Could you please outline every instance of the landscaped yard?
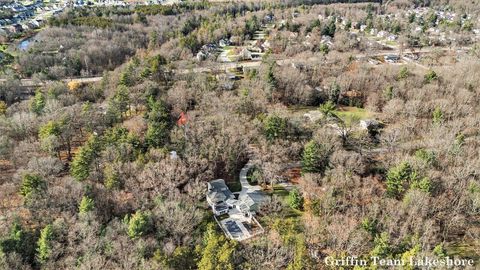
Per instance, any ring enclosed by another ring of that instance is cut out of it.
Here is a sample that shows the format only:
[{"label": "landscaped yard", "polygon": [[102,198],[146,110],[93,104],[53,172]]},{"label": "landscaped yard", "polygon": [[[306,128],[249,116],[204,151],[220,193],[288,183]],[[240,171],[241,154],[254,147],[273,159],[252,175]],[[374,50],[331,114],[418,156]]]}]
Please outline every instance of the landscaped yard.
[{"label": "landscaped yard", "polygon": [[[363,108],[361,108],[350,106],[345,106],[339,105],[337,109],[333,112],[336,114],[343,119],[344,119],[351,116],[357,118],[361,120],[371,118],[373,115],[373,113]],[[313,110],[317,110],[320,108],[317,106],[290,106],[289,108],[288,106],[289,111],[293,113],[303,114]]]},{"label": "landscaped yard", "polygon": [[273,190],[274,191],[270,191],[271,196],[276,195],[282,202],[284,207],[281,213],[282,216],[286,218],[298,218],[302,216],[303,212],[292,208],[289,205],[288,201],[289,191],[285,189],[286,188],[280,185],[274,185]]},{"label": "landscaped yard", "polygon": [[367,110],[363,108],[354,107],[348,106],[340,106],[335,112],[340,118],[344,119],[349,117],[353,117],[357,118],[361,120],[370,118],[373,114]]}]

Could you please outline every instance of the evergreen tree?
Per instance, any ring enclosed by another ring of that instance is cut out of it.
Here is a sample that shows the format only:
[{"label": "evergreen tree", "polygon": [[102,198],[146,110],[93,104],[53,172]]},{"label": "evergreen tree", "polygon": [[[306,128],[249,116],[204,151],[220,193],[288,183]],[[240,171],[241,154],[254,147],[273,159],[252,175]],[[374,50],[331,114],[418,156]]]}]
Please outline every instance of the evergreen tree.
[{"label": "evergreen tree", "polygon": [[41,114],[43,111],[46,102],[44,94],[39,90],[38,89],[35,93],[35,95],[32,100],[30,106],[32,111],[37,114]]},{"label": "evergreen tree", "polygon": [[[24,261],[29,263],[33,263],[35,255],[35,242],[34,235],[24,229],[18,221],[15,221],[11,226],[9,234],[6,238],[0,239],[0,254],[2,253],[6,254],[14,252],[20,254]],[[2,265],[0,262],[0,266]]]},{"label": "evergreen tree", "polygon": [[424,177],[420,179],[415,179],[411,184],[410,188],[412,189],[416,189],[422,191],[426,193],[430,193],[432,191],[433,187],[432,188],[432,183],[428,177]]},{"label": "evergreen tree", "polygon": [[375,245],[373,249],[370,253],[371,256],[374,256],[382,258],[387,258],[391,253],[391,248],[389,242],[389,235],[386,233],[380,233],[382,234],[376,236],[374,240]]},{"label": "evergreen tree", "polygon": [[127,233],[130,238],[134,239],[144,235],[150,230],[150,216],[147,214],[141,211],[137,211],[137,212],[133,214],[130,218],[126,218],[128,222],[128,228]]},{"label": "evergreen tree", "polygon": [[338,83],[334,82],[335,83],[332,83],[329,89],[328,93],[328,97],[329,101],[333,102],[334,104],[338,104],[338,103],[340,96],[341,89]]},{"label": "evergreen tree", "polygon": [[433,254],[434,254],[439,257],[441,258],[445,258],[447,255],[447,253],[445,249],[444,248],[443,244],[442,243],[437,245],[436,245],[433,250]]},{"label": "evergreen tree", "polygon": [[93,210],[95,206],[94,204],[94,200],[91,198],[87,196],[83,196],[79,206],[79,212],[80,214],[84,214],[89,212]]},{"label": "evergreen tree", "polygon": [[117,172],[112,165],[107,165],[104,170],[104,184],[107,189],[117,189],[121,187],[121,184],[119,176]]},{"label": "evergreen tree", "polygon": [[288,202],[291,208],[298,210],[302,210],[303,208],[304,199],[297,188],[295,188],[291,190],[288,197]]},{"label": "evergreen tree", "polygon": [[271,88],[274,89],[276,88],[277,84],[277,80],[274,74],[274,63],[270,64],[268,69],[266,77],[266,81]]},{"label": "evergreen tree", "polygon": [[20,189],[20,194],[23,196],[28,198],[32,193],[41,191],[41,190],[45,189],[45,183],[43,179],[38,175],[34,174],[30,174],[26,173],[22,178],[22,183]]},{"label": "evergreen tree", "polygon": [[385,89],[384,94],[384,96],[386,100],[391,100],[394,96],[394,90],[393,86],[389,86]]},{"label": "evergreen tree", "polygon": [[397,197],[405,190],[405,186],[408,182],[414,173],[413,169],[408,162],[402,162],[402,163],[390,169],[387,174],[386,180],[387,190],[387,194],[392,197]]},{"label": "evergreen tree", "polygon": [[107,115],[110,121],[114,122],[122,121],[126,113],[129,109],[130,102],[129,89],[123,84],[118,86],[114,95],[109,101],[107,111]]},{"label": "evergreen tree", "polygon": [[295,248],[293,261],[288,265],[287,270],[298,270],[311,269],[312,266],[311,263],[306,246],[304,237],[302,235],[298,234],[296,237],[295,242]]},{"label": "evergreen tree", "polygon": [[62,123],[59,121],[49,121],[44,125],[39,128],[39,137],[41,144],[42,149],[52,154],[56,153],[59,158],[60,156],[60,146],[59,137],[62,132]]},{"label": "evergreen tree", "polygon": [[42,263],[42,264],[46,262],[50,257],[52,253],[52,243],[54,235],[53,234],[53,229],[51,225],[47,225],[44,229],[41,230],[40,237],[38,240],[37,245],[37,258],[38,262]]},{"label": "evergreen tree", "polygon": [[409,76],[409,72],[407,67],[403,67],[400,69],[399,76],[398,74],[399,79],[405,79]]},{"label": "evergreen tree", "polygon": [[214,228],[214,224],[209,224],[206,231],[204,235],[203,245],[196,250],[200,253],[200,260],[197,265],[199,270],[234,270],[233,255],[236,249],[236,243],[228,240],[222,235],[217,234]]},{"label": "evergreen tree", "polygon": [[155,148],[163,147],[168,140],[169,136],[170,120],[168,110],[165,103],[162,100],[154,101],[152,97],[149,101],[149,111],[147,115],[146,114],[147,119],[148,127],[146,135],[145,140],[148,146]]},{"label": "evergreen tree", "polygon": [[330,49],[329,49],[328,45],[324,44],[321,44],[319,48],[319,51],[323,53],[324,54],[328,54]]},{"label": "evergreen tree", "polygon": [[70,171],[71,174],[76,180],[81,181],[85,180],[90,174],[90,167],[93,161],[99,156],[101,149],[101,143],[100,138],[96,135],[92,135],[87,141],[84,146],[82,146],[77,154],[73,160],[71,164]]},{"label": "evergreen tree", "polygon": [[287,120],[276,115],[270,115],[265,118],[264,123],[264,133],[267,139],[269,140],[273,140],[279,138],[285,138],[287,133]]},{"label": "evergreen tree", "polygon": [[427,72],[424,77],[426,82],[429,83],[433,81],[438,79],[438,76],[435,71],[431,70]]},{"label": "evergreen tree", "polygon": [[320,144],[314,141],[310,141],[305,145],[303,153],[302,162],[302,172],[307,173],[323,173],[328,165],[328,160],[330,151]]}]

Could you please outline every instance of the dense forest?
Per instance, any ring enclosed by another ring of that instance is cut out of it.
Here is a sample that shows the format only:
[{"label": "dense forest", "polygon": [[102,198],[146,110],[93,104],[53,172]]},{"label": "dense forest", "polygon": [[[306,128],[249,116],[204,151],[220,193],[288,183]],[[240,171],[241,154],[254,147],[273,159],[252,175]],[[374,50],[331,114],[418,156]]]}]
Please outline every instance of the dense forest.
[{"label": "dense forest", "polygon": [[[169,6],[153,5],[130,7],[74,7],[50,19],[47,26],[36,34],[28,50],[10,49],[15,58],[2,72],[0,84],[0,269],[358,269],[385,269],[372,266],[341,267],[324,263],[326,259],[354,255],[371,262],[372,257],[398,259],[426,257],[468,259],[478,263],[460,269],[478,269],[480,254],[480,202],[479,153],[480,47],[474,30],[480,28],[477,7],[461,2],[438,11],[430,1],[394,1],[390,6],[353,1],[324,5],[328,1],[219,3],[202,1],[181,3]],[[263,232],[243,242],[231,239],[206,201],[207,183],[222,178],[233,193],[242,193],[241,172],[248,164],[248,185],[257,186],[264,197],[254,214]],[[415,60],[391,63],[388,57],[397,51]],[[425,269],[407,266],[399,269]]]}]

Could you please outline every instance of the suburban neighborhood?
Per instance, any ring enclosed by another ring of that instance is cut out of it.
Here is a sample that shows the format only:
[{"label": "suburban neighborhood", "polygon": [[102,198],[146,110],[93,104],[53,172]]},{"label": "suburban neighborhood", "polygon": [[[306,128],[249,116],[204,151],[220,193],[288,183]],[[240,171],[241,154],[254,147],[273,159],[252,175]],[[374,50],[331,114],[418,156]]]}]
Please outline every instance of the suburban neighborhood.
[{"label": "suburban neighborhood", "polygon": [[0,269],[44,270],[49,269],[242,270],[368,270],[479,269],[480,261],[480,129],[480,10],[477,1],[443,0],[237,0],[233,1],[213,0],[0,0]]}]

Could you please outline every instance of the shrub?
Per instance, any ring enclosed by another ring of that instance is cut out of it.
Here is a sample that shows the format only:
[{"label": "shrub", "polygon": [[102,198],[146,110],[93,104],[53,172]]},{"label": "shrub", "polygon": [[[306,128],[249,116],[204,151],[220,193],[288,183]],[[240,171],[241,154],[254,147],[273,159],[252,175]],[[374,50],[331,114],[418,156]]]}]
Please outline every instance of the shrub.
[{"label": "shrub", "polygon": [[88,197],[89,196],[83,196],[79,206],[79,212],[82,214],[84,214],[93,210],[94,208],[94,201],[93,199]]},{"label": "shrub", "polygon": [[436,161],[436,156],[434,152],[433,151],[429,151],[425,149],[421,148],[423,149],[418,149],[415,153],[415,157],[421,160],[430,165],[433,165]]},{"label": "shrub", "polygon": [[320,110],[326,117],[330,117],[335,115],[334,112],[336,108],[336,105],[330,100],[320,105]]},{"label": "shrub", "polygon": [[433,81],[438,79],[438,76],[435,71],[431,70],[429,71],[425,74],[424,78],[427,83],[429,83]]},{"label": "shrub", "polygon": [[429,178],[427,177],[423,177],[422,179],[418,180],[414,180],[411,185],[410,188],[415,189],[417,189],[427,193],[430,193],[432,189],[432,184]]},{"label": "shrub", "polygon": [[40,191],[44,189],[45,187],[45,183],[43,179],[38,175],[32,174],[25,174],[22,179],[22,182],[20,190],[20,194],[25,197],[29,197],[32,193]]},{"label": "shrub", "polygon": [[144,235],[150,230],[150,219],[149,215],[141,211],[138,211],[129,218],[127,216],[128,224],[128,228],[127,233],[130,238],[134,239]]},{"label": "shrub", "polygon": [[118,172],[116,172],[113,166],[109,165],[110,166],[106,166],[104,170],[104,184],[106,188],[111,189],[116,189],[121,187],[121,184]]},{"label": "shrub", "polygon": [[328,166],[328,162],[330,151],[320,144],[315,141],[310,141],[305,145],[302,157],[302,173],[323,173]]},{"label": "shrub", "polygon": [[387,174],[386,184],[387,186],[387,194],[392,197],[398,197],[405,189],[405,183],[410,180],[411,176],[412,176],[413,170],[411,166],[408,162],[402,162],[402,163],[390,169]]},{"label": "shrub", "polygon": [[440,108],[438,107],[437,106],[432,114],[432,116],[433,120],[432,120],[434,124],[438,125],[442,123],[444,119],[444,115]]},{"label": "shrub", "polygon": [[302,195],[300,194],[299,190],[295,188],[290,191],[288,198],[288,202],[291,208],[298,210],[302,210],[303,208],[304,199]]},{"label": "shrub", "polygon": [[409,76],[409,72],[407,67],[403,67],[400,69],[399,76],[398,75],[399,79],[405,79]]},{"label": "shrub", "polygon": [[279,138],[283,138],[286,136],[287,130],[287,120],[276,115],[268,115],[264,121],[264,133],[268,140],[273,140]]},{"label": "shrub", "polygon": [[40,237],[37,243],[37,259],[40,263],[44,263],[50,258],[52,251],[52,247],[51,242],[53,239],[53,229],[51,225],[47,225],[44,229],[41,230]]}]

